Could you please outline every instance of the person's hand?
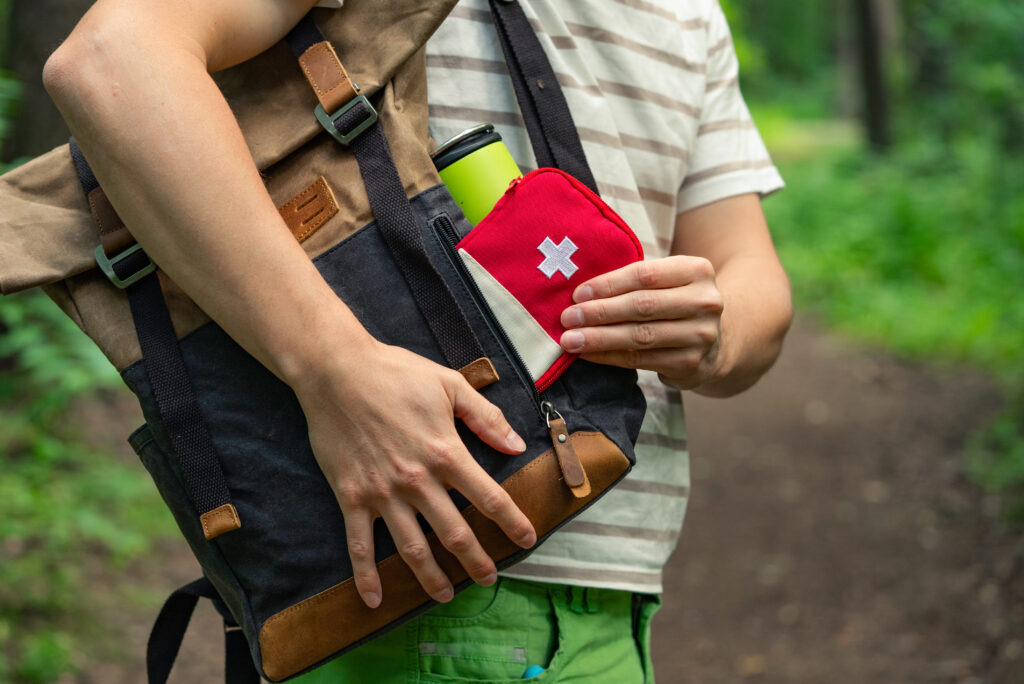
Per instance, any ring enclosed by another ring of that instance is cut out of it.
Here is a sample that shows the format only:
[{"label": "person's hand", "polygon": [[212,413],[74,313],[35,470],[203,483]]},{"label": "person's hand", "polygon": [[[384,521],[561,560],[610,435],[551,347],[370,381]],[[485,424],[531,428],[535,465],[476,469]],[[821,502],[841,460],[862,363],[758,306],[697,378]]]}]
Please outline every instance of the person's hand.
[{"label": "person's hand", "polygon": [[533,526],[508,495],[471,456],[456,432],[454,418],[459,418],[486,443],[505,454],[521,453],[526,446],[496,406],[487,401],[458,373],[401,348],[385,345],[370,339],[345,355],[356,361],[318,369],[315,379],[296,389],[309,426],[310,441],[319,464],[336,495],[344,517],[356,588],[367,605],[374,609],[384,596],[375,564],[372,529],[374,518],[383,517],[400,554],[430,596],[441,603],[453,598],[453,586],[434,558],[415,514],[422,514],[442,542],[459,560],[471,578],[486,586],[496,581],[496,568],[445,490],[455,488],[520,546],[530,547],[537,541]]},{"label": "person's hand", "polygon": [[589,361],[636,369],[656,370],[663,382],[682,389],[697,387],[715,376],[718,368],[723,298],[716,286],[714,268],[707,259],[687,256],[671,256],[667,258],[638,262],[591,279],[577,287],[573,296],[574,304],[561,313],[561,323],[566,329],[560,341],[563,348]]}]

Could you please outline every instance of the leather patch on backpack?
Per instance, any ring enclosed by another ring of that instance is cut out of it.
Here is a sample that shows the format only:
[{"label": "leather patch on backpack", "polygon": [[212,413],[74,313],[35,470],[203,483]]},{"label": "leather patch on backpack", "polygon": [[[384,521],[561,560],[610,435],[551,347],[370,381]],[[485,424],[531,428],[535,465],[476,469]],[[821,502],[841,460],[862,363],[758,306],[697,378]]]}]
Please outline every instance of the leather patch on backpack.
[{"label": "leather patch on backpack", "polygon": [[334,195],[325,178],[321,176],[311,185],[283,205],[278,209],[281,215],[297,240],[301,243],[338,212],[338,207]]},{"label": "leather patch on backpack", "polygon": [[206,540],[213,539],[220,535],[241,528],[241,523],[237,511],[231,503],[226,503],[201,515],[200,518]]}]

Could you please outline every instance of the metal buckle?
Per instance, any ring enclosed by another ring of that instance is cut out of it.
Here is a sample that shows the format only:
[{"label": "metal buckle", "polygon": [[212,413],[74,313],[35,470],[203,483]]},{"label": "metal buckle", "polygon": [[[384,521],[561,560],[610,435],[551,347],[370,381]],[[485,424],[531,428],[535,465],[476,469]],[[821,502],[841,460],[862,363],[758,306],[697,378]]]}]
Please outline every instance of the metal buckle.
[{"label": "metal buckle", "polygon": [[147,257],[147,265],[124,279],[120,278],[114,270],[114,265],[120,262],[135,253],[142,250],[142,245],[136,244],[112,257],[108,257],[101,245],[97,247],[94,253],[96,262],[107,277],[116,287],[123,290],[156,270],[156,265]]},{"label": "metal buckle", "polygon": [[[341,143],[347,145],[377,121],[378,113],[364,95],[357,95],[331,115],[326,113],[322,105],[318,104],[314,111],[316,118],[327,131],[337,140]],[[367,117],[348,132],[344,134],[338,130],[335,123],[341,116],[361,103],[368,111]],[[357,93],[359,88],[353,84],[356,88]]]}]

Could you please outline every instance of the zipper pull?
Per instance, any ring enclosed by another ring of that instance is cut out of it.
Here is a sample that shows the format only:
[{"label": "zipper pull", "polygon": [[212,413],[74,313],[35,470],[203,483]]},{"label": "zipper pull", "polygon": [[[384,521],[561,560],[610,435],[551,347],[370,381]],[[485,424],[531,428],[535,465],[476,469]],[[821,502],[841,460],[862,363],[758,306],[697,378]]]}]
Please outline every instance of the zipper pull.
[{"label": "zipper pull", "polygon": [[590,495],[591,487],[586,473],[569,437],[567,427],[563,418],[549,401],[543,401],[540,406],[547,425],[554,449],[565,483],[576,498],[584,498]]}]

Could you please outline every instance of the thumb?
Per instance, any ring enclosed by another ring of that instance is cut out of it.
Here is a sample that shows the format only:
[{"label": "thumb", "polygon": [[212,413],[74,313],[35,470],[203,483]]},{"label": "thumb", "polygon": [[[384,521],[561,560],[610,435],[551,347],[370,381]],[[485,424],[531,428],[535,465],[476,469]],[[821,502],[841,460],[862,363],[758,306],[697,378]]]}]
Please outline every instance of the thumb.
[{"label": "thumb", "polygon": [[523,452],[526,448],[525,442],[513,429],[497,406],[490,402],[464,380],[460,383],[457,383],[453,391],[453,408],[455,416],[462,420],[474,433],[490,446],[501,452],[510,454]]}]

